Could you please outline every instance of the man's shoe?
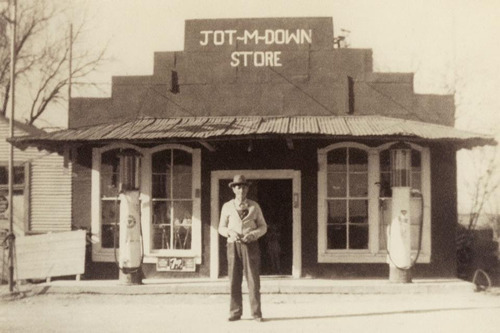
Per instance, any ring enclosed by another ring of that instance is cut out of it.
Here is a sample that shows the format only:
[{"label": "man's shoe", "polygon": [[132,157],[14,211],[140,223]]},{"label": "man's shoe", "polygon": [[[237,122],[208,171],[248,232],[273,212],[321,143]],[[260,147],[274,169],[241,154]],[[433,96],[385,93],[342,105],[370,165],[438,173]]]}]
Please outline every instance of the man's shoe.
[{"label": "man's shoe", "polygon": [[240,320],[241,318],[241,316],[230,316],[228,319],[229,322],[236,321]]},{"label": "man's shoe", "polygon": [[264,319],[261,317],[256,317],[255,316],[254,321],[259,322],[264,322]]}]

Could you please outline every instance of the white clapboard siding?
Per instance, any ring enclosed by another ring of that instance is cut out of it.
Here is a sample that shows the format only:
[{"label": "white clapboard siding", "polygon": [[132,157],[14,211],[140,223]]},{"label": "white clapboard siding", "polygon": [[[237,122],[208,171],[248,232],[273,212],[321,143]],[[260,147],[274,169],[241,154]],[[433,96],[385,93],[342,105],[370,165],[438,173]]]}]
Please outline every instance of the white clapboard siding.
[{"label": "white clapboard siding", "polygon": [[55,154],[51,154],[32,161],[31,168],[31,176],[30,199],[31,204],[30,211],[30,230],[35,232],[58,231],[67,231],[71,230],[71,200],[72,196],[71,189],[71,179],[72,169],[70,164],[65,169],[62,156]]},{"label": "white clapboard siding", "polygon": [[[10,144],[6,140],[9,136],[10,133],[8,120],[4,118],[0,118],[0,163],[7,165],[8,161],[10,152]],[[15,163],[21,164],[29,160],[34,156],[41,154],[36,148],[29,148],[25,150],[21,150],[16,148],[14,150],[14,159]],[[28,135],[28,132],[15,127],[14,134],[16,136]]]},{"label": "white clapboard siding", "polygon": [[[71,178],[72,170],[71,165],[65,169],[63,165],[63,157],[57,154],[51,154],[46,151],[40,151],[35,148],[29,148],[22,150],[14,148],[14,161],[16,165],[29,165],[29,174],[24,179],[29,182],[26,187],[29,200],[25,201],[28,206],[17,213],[25,216],[17,216],[20,221],[27,219],[27,227],[17,233],[30,232],[71,231]],[[9,136],[9,121],[0,115],[0,164],[8,165],[10,150],[10,145],[6,140]],[[29,126],[17,124],[14,129],[14,136],[30,135],[39,130]]]}]

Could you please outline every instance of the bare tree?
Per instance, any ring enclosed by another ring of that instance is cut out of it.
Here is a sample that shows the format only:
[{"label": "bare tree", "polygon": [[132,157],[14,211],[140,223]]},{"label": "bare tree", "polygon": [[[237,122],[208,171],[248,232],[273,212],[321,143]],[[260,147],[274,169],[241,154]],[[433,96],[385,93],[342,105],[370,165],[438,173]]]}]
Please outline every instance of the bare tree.
[{"label": "bare tree", "polygon": [[[104,63],[106,47],[96,52],[86,50],[76,49],[71,53],[72,47],[81,39],[88,21],[83,17],[73,30],[71,37],[67,15],[71,7],[63,7],[62,3],[49,0],[38,1],[24,0],[18,0],[17,38],[15,42],[16,66],[16,80],[23,89],[23,96],[29,96],[28,111],[25,111],[24,116],[29,124],[33,124],[47,109],[49,105],[67,101],[68,96],[66,88],[71,77],[76,80],[83,78]],[[10,38],[8,29],[2,28],[0,32],[0,113],[5,116],[9,99],[10,79],[9,73],[10,63]],[[8,26],[9,12],[5,9],[0,18],[0,28]],[[71,56],[71,76],[69,65]]]},{"label": "bare tree", "polygon": [[[500,166],[498,162],[498,157],[497,146],[491,147],[476,148],[474,152],[475,156],[473,160],[474,164],[474,169],[477,173],[468,184],[469,194],[471,201],[471,206],[468,221],[468,230],[474,230],[477,225],[479,217],[489,205],[497,206],[498,192],[500,188]],[[489,207],[491,211],[497,207]]]}]

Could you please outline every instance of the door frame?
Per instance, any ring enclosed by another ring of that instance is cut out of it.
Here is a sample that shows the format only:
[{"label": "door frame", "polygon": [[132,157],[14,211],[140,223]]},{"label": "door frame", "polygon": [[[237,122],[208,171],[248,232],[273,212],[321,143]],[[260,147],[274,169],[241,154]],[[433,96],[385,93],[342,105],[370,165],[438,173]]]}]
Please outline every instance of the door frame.
[{"label": "door frame", "polygon": [[300,278],[302,273],[301,248],[301,172],[296,170],[286,169],[279,169],[277,170],[223,170],[211,172],[211,218],[210,241],[210,279],[217,279],[219,276],[219,236],[218,232],[219,218],[219,180],[224,179],[231,180],[235,174],[243,174],[248,180],[257,179],[292,179],[292,239],[293,243],[292,268],[292,278]]}]

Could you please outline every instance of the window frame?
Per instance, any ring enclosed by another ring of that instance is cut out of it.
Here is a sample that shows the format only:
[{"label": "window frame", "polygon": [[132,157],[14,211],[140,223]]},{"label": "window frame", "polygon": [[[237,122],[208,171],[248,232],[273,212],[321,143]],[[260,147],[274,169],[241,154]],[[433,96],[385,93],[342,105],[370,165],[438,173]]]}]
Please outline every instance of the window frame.
[{"label": "window frame", "polygon": [[[141,182],[143,185],[144,202],[148,203],[141,208],[141,215],[147,219],[143,225],[143,234],[145,254],[144,262],[149,263],[156,263],[157,257],[195,257],[195,264],[201,264],[201,150],[177,144],[163,144],[147,150],[144,155],[143,164],[148,172],[143,172]],[[191,154],[192,158],[192,191],[191,195],[192,205],[191,238],[191,249],[152,249],[153,225],[153,214],[152,205],[153,201],[152,194],[152,158],[153,154],[164,150],[172,150],[175,149],[182,150]]]},{"label": "window frame", "polygon": [[[326,234],[322,237],[326,237],[326,241],[328,244],[328,227],[331,227],[335,225],[345,225],[346,231],[346,249],[327,249],[327,251],[365,251],[369,248],[357,249],[350,247],[350,240],[351,236],[350,231],[351,227],[361,226],[367,228],[366,232],[369,233],[369,224],[350,221],[350,211],[349,207],[357,202],[365,202],[369,205],[368,180],[368,175],[369,171],[368,166],[368,153],[365,149],[361,149],[357,147],[338,147],[328,151],[326,154],[327,162],[328,167],[328,154],[333,151],[345,149],[346,155],[346,159],[345,163],[346,169],[341,172],[338,171],[330,172],[327,167],[326,172],[326,184],[328,187],[328,174],[333,173],[338,175],[345,174],[346,178],[345,188],[345,192],[343,196],[328,195],[328,188],[327,188],[325,200],[326,200],[325,205],[327,209],[326,218],[327,218],[326,225],[327,225]],[[342,223],[328,223],[329,207],[329,203],[338,202],[345,203],[346,215],[347,220]],[[351,176],[357,175],[365,173],[367,177],[366,182],[366,195],[362,196],[356,196],[351,193],[352,185],[351,180]],[[366,170],[358,171],[351,169],[350,158],[352,150],[362,151],[366,157]],[[369,217],[369,206],[366,210],[367,217]],[[368,233],[367,238],[369,239]]]},{"label": "window frame", "polygon": [[[342,142],[329,145],[323,148],[318,149],[318,175],[317,179],[318,203],[318,230],[317,234],[318,250],[318,263],[385,263],[387,259],[387,251],[380,248],[380,226],[381,220],[379,206],[380,158],[380,153],[388,148],[396,142],[389,142],[373,148],[357,142]],[[327,249],[327,220],[328,216],[327,193],[327,153],[338,148],[354,148],[366,151],[368,156],[368,249]],[[430,153],[429,148],[410,143],[411,148],[419,151],[421,155],[421,185],[424,204],[422,245],[418,263],[429,263],[431,252],[431,211],[430,170]]]},{"label": "window frame", "polygon": [[[15,184],[15,179],[13,184],[14,196],[16,192],[22,192],[23,198],[24,203],[23,214],[21,218],[23,225],[25,233],[30,233],[31,229],[30,217],[31,209],[30,200],[31,192],[30,194],[31,174],[31,162],[27,161],[19,162],[21,161],[14,161],[13,166],[15,168],[22,168],[24,173],[23,177],[24,179],[23,183],[19,184]],[[8,178],[7,180],[7,184],[0,184],[0,193],[4,192],[7,199],[9,195],[8,193],[9,189]],[[6,169],[7,177],[9,172],[9,161],[0,161],[0,167],[4,167]],[[7,220],[8,212],[9,212],[8,208],[4,215]]]},{"label": "window frame", "polygon": [[[116,149],[134,149],[142,155],[141,160],[140,184],[139,193],[141,216],[141,226],[143,235],[144,263],[156,263],[158,257],[194,257],[196,265],[201,263],[201,169],[201,150],[177,144],[164,144],[149,148],[143,148],[132,144],[124,143],[119,144],[112,144],[97,148],[93,148],[92,153],[91,194],[91,222],[92,234],[100,241],[92,245],[92,259],[97,262],[115,262],[115,254],[114,249],[103,248],[101,242],[102,223],[101,218],[101,212],[102,208],[101,199],[101,180],[100,176],[101,168],[101,158],[102,154],[108,151]],[[152,154],[167,149],[177,149],[189,152],[192,156],[192,198],[193,204],[192,227],[192,247],[188,250],[178,249],[152,250],[152,211],[151,207],[152,201]],[[117,256],[120,250],[117,247]]]}]

